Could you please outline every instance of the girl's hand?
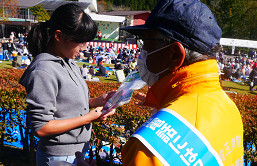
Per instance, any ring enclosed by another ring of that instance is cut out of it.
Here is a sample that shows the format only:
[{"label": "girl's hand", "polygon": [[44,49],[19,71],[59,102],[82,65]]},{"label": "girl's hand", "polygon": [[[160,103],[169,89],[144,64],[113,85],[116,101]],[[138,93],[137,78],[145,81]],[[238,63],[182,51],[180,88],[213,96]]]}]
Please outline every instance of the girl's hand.
[{"label": "girl's hand", "polygon": [[101,106],[105,106],[105,105],[110,98],[118,91],[116,90],[112,90],[114,91],[110,91],[106,93],[99,97],[100,104]]},{"label": "girl's hand", "polygon": [[89,98],[89,106],[90,108],[94,108],[98,107],[105,106],[105,105],[110,98],[118,91],[116,90],[112,90],[114,91],[110,91],[106,93],[99,97],[93,98]]},{"label": "girl's hand", "polygon": [[108,111],[104,110],[103,111],[103,107],[98,107],[94,109],[87,114],[87,116],[89,116],[92,122],[104,121],[106,120],[108,116],[110,116],[114,114],[116,109],[112,109]]}]

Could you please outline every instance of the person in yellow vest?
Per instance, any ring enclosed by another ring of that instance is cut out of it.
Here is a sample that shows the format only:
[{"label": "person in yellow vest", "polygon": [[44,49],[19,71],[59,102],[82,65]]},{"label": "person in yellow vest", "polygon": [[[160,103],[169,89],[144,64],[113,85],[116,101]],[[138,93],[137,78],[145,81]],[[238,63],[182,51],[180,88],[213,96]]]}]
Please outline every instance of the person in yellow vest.
[{"label": "person in yellow vest", "polygon": [[130,138],[122,149],[122,161],[124,166],[153,166],[172,165],[176,166],[185,165],[189,166],[208,165],[243,166],[243,126],[240,114],[237,107],[222,89],[219,82],[218,66],[215,57],[221,47],[219,44],[222,32],[209,8],[198,0],[160,0],[149,16],[144,25],[121,28],[143,40],[143,49],[140,53],[137,64],[141,78],[147,83],[150,88],[145,96],[142,94],[137,94],[138,98],[142,101],[143,105],[154,107],[155,112]]}]

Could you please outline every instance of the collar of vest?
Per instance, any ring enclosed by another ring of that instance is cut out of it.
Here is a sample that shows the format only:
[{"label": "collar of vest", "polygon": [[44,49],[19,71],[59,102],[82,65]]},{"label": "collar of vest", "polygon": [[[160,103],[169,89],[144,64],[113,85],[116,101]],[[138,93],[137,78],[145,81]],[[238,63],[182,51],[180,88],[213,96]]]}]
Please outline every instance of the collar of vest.
[{"label": "collar of vest", "polygon": [[185,66],[167,75],[158,81],[148,90],[145,102],[144,103],[145,106],[150,106],[154,107],[158,110],[164,107],[168,103],[175,100],[175,99],[183,94],[188,93],[201,93],[216,90],[221,88],[219,80],[218,67],[216,60],[207,60],[205,61],[197,62],[187,66]]}]

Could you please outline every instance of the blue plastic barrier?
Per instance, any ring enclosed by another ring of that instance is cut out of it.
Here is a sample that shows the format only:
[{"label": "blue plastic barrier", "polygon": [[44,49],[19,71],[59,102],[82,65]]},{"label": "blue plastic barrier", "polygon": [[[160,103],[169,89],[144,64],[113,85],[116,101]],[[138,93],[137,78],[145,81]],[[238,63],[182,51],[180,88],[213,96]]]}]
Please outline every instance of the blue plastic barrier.
[{"label": "blue plastic barrier", "polygon": [[[6,129],[11,132],[7,134],[13,135],[12,136],[12,138],[16,140],[18,140],[14,142],[10,142],[6,140],[4,140],[4,144],[20,148],[23,148],[23,144],[21,140],[21,136],[20,132],[19,127],[17,124],[16,126],[12,127],[13,128],[9,127]],[[26,126],[26,115],[25,111],[22,111],[21,109],[22,115],[23,113],[22,119],[23,119],[21,123],[23,123],[24,126]],[[0,114],[0,123],[2,120],[2,114]],[[6,114],[6,119],[9,119],[9,114]],[[22,131],[23,135],[25,135],[25,131],[23,128]],[[30,145],[30,140],[28,140],[28,145]],[[38,140],[39,140],[38,138],[34,136],[35,139]],[[2,108],[0,108],[0,111],[2,111]]]},{"label": "blue plastic barrier", "polygon": [[[0,60],[4,60],[3,54],[0,54]],[[29,58],[26,56],[22,56],[22,60],[25,60]],[[13,60],[13,56],[12,57],[11,55],[10,60]]]},{"label": "blue plastic barrier", "polygon": [[[0,56],[0,60],[4,60],[4,58],[2,54]],[[13,60],[13,57],[11,55],[10,60]],[[6,58],[6,57],[5,56],[5,58]]]}]

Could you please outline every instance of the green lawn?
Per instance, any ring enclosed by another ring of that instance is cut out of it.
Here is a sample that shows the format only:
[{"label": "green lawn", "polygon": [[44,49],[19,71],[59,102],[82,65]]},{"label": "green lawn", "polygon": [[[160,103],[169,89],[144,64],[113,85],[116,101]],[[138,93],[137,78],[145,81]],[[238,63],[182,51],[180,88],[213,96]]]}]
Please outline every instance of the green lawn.
[{"label": "green lawn", "polygon": [[223,90],[227,91],[236,92],[240,94],[248,94],[256,96],[257,95],[257,91],[255,91],[251,92],[249,89],[249,85],[247,83],[239,82],[226,81],[222,81],[222,84],[223,88],[226,88]]},{"label": "green lawn", "polygon": [[2,61],[2,63],[0,63],[0,69],[3,69],[12,68],[12,61]]},{"label": "green lawn", "polygon": [[[107,83],[112,82],[116,83],[114,82],[118,82],[117,81],[116,75],[110,75],[110,78],[103,77],[99,76],[96,76],[99,78],[100,82]],[[82,62],[77,62],[77,64],[80,68],[83,64],[87,64],[85,65],[89,66],[93,65],[91,66],[96,66],[96,64],[91,65],[93,64],[90,63]],[[106,67],[114,67],[114,64],[104,64],[103,62],[103,66]]]},{"label": "green lawn", "polygon": [[[90,65],[95,66],[97,65],[95,64],[93,64],[85,62],[77,62],[77,64],[80,68],[83,64],[85,64],[88,66],[92,66]],[[104,64],[103,62],[103,66],[106,67],[114,67],[114,64]]]}]

